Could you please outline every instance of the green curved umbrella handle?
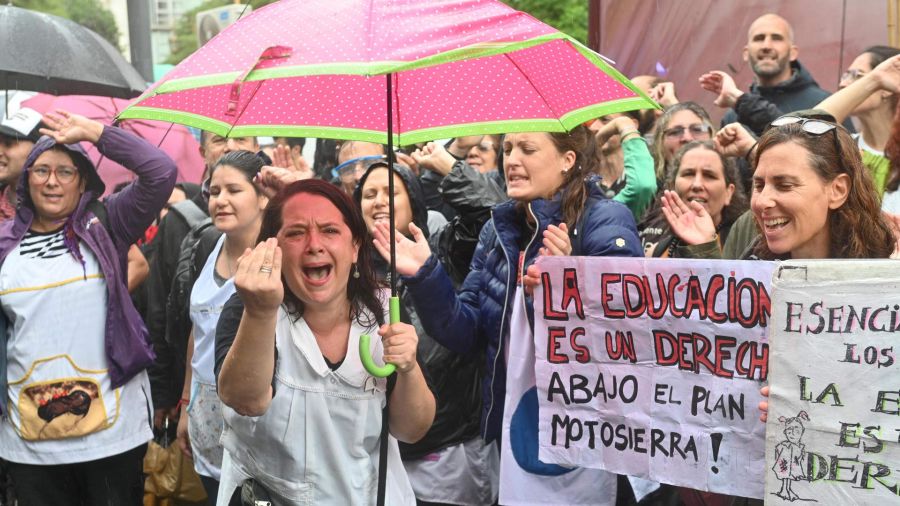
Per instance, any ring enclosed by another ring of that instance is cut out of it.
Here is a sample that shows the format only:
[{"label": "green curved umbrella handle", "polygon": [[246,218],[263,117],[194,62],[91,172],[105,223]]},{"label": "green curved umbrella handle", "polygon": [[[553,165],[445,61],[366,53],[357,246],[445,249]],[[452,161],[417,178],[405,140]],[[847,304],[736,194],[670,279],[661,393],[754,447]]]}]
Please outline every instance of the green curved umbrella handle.
[{"label": "green curved umbrella handle", "polygon": [[[369,351],[370,341],[370,335],[364,334],[359,337],[359,352],[361,361],[367,372],[376,377],[383,378],[389,376],[395,372],[397,366],[388,363],[383,366],[376,365]],[[389,301],[390,315],[390,323],[396,323],[400,321],[399,302],[398,296],[392,296]]]}]

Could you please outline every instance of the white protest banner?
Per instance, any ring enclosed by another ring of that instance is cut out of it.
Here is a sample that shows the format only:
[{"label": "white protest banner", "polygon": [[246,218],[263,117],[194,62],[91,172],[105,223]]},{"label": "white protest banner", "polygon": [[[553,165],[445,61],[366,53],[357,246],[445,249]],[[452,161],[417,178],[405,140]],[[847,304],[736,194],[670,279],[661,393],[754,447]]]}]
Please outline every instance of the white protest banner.
[{"label": "white protest banner", "polygon": [[538,402],[535,381],[534,341],[526,312],[524,295],[521,288],[517,288],[510,317],[510,336],[507,360],[507,385],[504,406],[500,467],[499,504],[511,506],[614,506],[616,501],[616,475],[595,469],[558,466],[541,462],[538,458]]},{"label": "white protest banner", "polygon": [[822,505],[843,504],[868,505],[900,504],[900,366],[896,363],[900,332],[900,263],[894,260],[785,261],[777,270],[772,286],[772,306],[770,370],[770,398],[766,445],[766,504],[781,505],[812,500]]},{"label": "white protest banner", "polygon": [[767,376],[768,346],[765,334],[771,307],[767,288],[775,264],[763,262],[612,258],[556,257],[541,259],[542,281],[534,296],[535,375],[540,404],[539,455],[542,462],[598,468],[689,488],[761,499],[764,481],[764,424],[759,421],[759,388]]}]

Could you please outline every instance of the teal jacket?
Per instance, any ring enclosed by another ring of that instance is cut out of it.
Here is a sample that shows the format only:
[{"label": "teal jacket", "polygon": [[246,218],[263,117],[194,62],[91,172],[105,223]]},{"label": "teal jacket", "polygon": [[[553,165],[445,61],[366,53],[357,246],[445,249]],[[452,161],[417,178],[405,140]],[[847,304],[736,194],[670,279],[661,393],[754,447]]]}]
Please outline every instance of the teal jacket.
[{"label": "teal jacket", "polygon": [[657,183],[653,158],[649,151],[645,140],[640,137],[634,137],[625,141],[622,145],[624,153],[624,166],[625,186],[612,199],[626,205],[632,213],[636,221],[640,220],[645,210],[650,206],[657,191]]}]

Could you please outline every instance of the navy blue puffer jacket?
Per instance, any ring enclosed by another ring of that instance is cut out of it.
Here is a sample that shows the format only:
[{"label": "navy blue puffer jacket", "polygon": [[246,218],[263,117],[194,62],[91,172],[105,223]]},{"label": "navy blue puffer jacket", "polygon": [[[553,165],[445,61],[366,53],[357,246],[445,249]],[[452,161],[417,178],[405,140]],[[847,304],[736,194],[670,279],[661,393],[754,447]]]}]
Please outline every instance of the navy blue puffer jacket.
[{"label": "navy blue puffer jacket", "polygon": [[[471,265],[471,269],[458,294],[439,261],[433,255],[414,276],[402,278],[409,290],[427,333],[443,345],[458,353],[469,353],[477,349],[486,349],[486,372],[482,387],[483,403],[481,422],[482,435],[487,443],[500,436],[506,381],[506,370],[502,346],[510,325],[510,318],[516,286],[517,266],[524,243],[524,269],[534,262],[542,245],[542,233],[551,224],[557,225],[562,221],[561,194],[551,200],[537,199],[526,207],[535,216],[536,226],[533,231],[525,226],[521,208],[515,201],[508,201],[495,207],[490,221],[483,227]],[[593,180],[588,184],[590,199],[578,232],[581,236],[581,251],[576,253],[585,256],[614,256],[641,257],[641,248],[632,214],[626,206],[606,198]]]}]

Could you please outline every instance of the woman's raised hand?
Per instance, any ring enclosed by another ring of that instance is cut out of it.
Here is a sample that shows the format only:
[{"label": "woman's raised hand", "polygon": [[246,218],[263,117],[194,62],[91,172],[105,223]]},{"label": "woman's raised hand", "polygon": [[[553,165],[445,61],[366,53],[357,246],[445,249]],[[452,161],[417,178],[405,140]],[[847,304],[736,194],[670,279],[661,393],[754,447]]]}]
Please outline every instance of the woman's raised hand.
[{"label": "woman's raised hand", "polygon": [[420,168],[424,168],[445,176],[451,172],[456,160],[442,145],[434,142],[429,142],[423,147],[414,151],[411,156]]},{"label": "woman's raised hand", "polygon": [[41,128],[39,133],[52,137],[57,143],[64,144],[71,144],[83,141],[88,141],[94,144],[99,140],[104,128],[103,124],[80,115],[71,113],[63,110],[58,110],[54,113],[46,113],[42,119],[47,128]]},{"label": "woman's raised hand", "polygon": [[308,179],[314,177],[314,173],[306,160],[301,156],[294,158],[289,147],[284,145],[277,145],[273,148],[272,161],[272,167],[286,169],[294,174],[296,180]]},{"label": "woman's raised hand", "polygon": [[[632,132],[638,132],[634,122],[629,116],[619,116],[606,123],[599,127],[594,134],[598,144],[602,146],[612,137],[616,135],[623,135]],[[594,123],[596,126],[598,123]]]},{"label": "woman's raised hand", "polygon": [[674,83],[670,82],[661,82],[652,89],[650,91],[649,96],[663,107],[669,107],[680,102],[675,93]]},{"label": "woman's raised hand", "polygon": [[746,157],[757,141],[753,137],[740,123],[732,123],[727,125],[718,131],[715,137],[715,143],[718,149],[723,155],[733,157]]},{"label": "woman's raised hand", "polygon": [[896,55],[879,64],[877,67],[870,72],[870,78],[875,80],[880,89],[895,93],[900,92],[900,55]]},{"label": "woman's raised hand", "polygon": [[716,230],[712,218],[703,206],[696,202],[685,204],[675,191],[666,190],[661,198],[662,211],[667,220],[672,231],[683,243],[690,245],[704,244],[716,239]]},{"label": "woman's raised hand", "polygon": [[269,238],[252,249],[248,248],[238,260],[234,277],[235,287],[244,305],[244,310],[248,313],[260,316],[269,315],[277,310],[284,297],[284,289],[281,277],[282,252],[275,238]]},{"label": "woman's raised hand", "polygon": [[572,254],[572,246],[568,231],[567,225],[563,221],[559,226],[553,225],[549,225],[547,229],[543,232],[543,247],[539,249],[539,254],[543,256],[567,256]]},{"label": "woman's raised hand", "polygon": [[[431,251],[426,238],[422,232],[414,223],[410,223],[409,228],[414,240],[408,239],[398,231],[395,235],[396,267],[398,273],[405,276],[413,276],[422,267],[431,255]],[[374,232],[374,246],[386,261],[390,261],[390,243],[389,226],[385,223],[377,223]]]},{"label": "woman's raised hand", "polygon": [[383,348],[383,358],[385,363],[394,364],[400,373],[407,373],[413,370],[417,366],[416,356],[418,337],[415,328],[409,324],[399,322],[391,324],[385,324],[381,326],[378,332],[382,338]]},{"label": "woman's raised hand", "polygon": [[254,177],[254,182],[259,185],[264,195],[272,199],[281,189],[290,184],[303,178],[298,173],[287,168],[276,166],[263,166],[259,173]]}]

